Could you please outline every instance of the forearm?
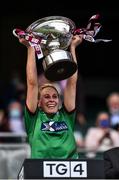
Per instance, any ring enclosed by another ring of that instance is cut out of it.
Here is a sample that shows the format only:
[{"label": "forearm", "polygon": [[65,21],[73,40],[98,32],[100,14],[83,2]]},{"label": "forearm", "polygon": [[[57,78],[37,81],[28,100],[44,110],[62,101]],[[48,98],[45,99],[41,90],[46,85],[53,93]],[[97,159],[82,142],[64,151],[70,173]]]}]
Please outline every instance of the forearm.
[{"label": "forearm", "polygon": [[28,47],[27,54],[27,64],[26,68],[27,78],[27,84],[30,85],[37,85],[38,84],[37,71],[36,62],[35,55],[35,51],[33,47]]},{"label": "forearm", "polygon": [[76,49],[74,45],[71,45],[70,47],[70,51],[72,55],[73,59],[73,60],[77,65],[77,59],[76,54],[75,50],[76,52],[75,48]]},{"label": "forearm", "polygon": [[[65,106],[69,112],[70,111],[73,110],[75,107],[76,90],[77,76],[78,72],[76,69],[76,71],[72,76],[67,79],[66,88],[65,86],[64,95],[64,102]],[[72,47],[70,50],[71,54],[72,52],[72,57],[74,61],[77,64],[75,52],[75,48]]]},{"label": "forearm", "polygon": [[71,84],[75,86],[77,81],[78,71],[78,65],[77,61],[76,48],[77,46],[82,43],[83,40],[81,36],[77,36],[77,35],[73,37],[72,40],[70,47],[70,51],[72,55],[73,60],[76,64],[77,65],[77,69],[75,73],[68,79],[69,83],[71,80]]},{"label": "forearm", "polygon": [[[77,66],[77,70],[76,71],[69,79],[69,81],[72,81],[72,83],[75,87],[77,80],[78,70],[78,66]],[[73,61],[77,64],[77,60],[75,47],[73,46],[71,46],[70,49],[70,51],[72,55]]]},{"label": "forearm", "polygon": [[[68,78],[67,83],[67,87],[70,92],[70,90],[74,92],[70,94],[74,94],[72,95],[75,97],[76,86],[78,73],[78,66],[77,69],[75,73],[70,77]],[[76,55],[75,48],[76,47],[72,46],[70,47],[70,51],[72,55],[73,60],[77,65],[77,59]]]}]

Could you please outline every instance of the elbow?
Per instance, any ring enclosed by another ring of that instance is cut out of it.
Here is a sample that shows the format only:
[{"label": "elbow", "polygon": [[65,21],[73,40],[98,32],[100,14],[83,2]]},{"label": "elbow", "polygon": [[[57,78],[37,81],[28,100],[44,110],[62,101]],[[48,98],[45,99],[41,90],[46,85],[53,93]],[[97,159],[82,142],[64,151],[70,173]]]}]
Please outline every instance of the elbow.
[{"label": "elbow", "polygon": [[28,78],[27,80],[27,84],[33,87],[38,85],[38,82],[35,80]]}]

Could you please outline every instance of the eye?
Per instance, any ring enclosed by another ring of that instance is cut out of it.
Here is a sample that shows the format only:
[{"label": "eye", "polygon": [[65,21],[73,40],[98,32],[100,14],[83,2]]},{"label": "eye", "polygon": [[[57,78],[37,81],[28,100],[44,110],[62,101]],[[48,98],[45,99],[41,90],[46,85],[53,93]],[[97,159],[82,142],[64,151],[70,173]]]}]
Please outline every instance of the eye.
[{"label": "eye", "polygon": [[43,98],[49,99],[50,97],[51,96],[47,94],[43,96],[45,97]]},{"label": "eye", "polygon": [[55,93],[53,96],[54,99],[57,99],[58,97]]}]

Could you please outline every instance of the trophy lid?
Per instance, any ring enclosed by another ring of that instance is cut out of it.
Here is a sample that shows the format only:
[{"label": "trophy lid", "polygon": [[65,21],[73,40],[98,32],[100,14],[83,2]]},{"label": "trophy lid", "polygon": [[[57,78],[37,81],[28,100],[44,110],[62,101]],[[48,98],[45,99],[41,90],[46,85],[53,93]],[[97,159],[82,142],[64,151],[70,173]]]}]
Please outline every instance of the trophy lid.
[{"label": "trophy lid", "polygon": [[[50,41],[53,40],[57,39],[57,40],[60,44],[59,48],[62,49],[66,49],[69,45],[72,37],[72,33],[76,27],[74,22],[70,19],[66,17],[60,16],[49,16],[37,20],[30,25],[26,30],[27,32],[31,32],[32,33],[36,36],[38,36],[42,38],[42,39],[47,41],[50,40]],[[42,45],[42,42],[41,43]]]}]

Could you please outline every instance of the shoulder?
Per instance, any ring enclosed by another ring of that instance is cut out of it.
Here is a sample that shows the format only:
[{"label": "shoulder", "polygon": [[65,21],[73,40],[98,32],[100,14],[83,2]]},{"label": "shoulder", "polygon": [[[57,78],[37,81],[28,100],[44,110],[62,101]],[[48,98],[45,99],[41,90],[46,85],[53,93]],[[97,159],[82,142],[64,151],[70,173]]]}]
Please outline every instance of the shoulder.
[{"label": "shoulder", "polygon": [[71,110],[73,111],[68,111],[65,106],[64,103],[63,103],[59,111],[60,113],[64,113],[70,115],[71,114],[75,114],[76,113],[76,109]]},{"label": "shoulder", "polygon": [[111,155],[116,154],[117,155],[118,154],[119,156],[119,147],[116,147],[112,148],[104,152],[104,155]]},{"label": "shoulder", "polygon": [[112,148],[106,151],[109,152],[119,152],[119,147],[115,147],[113,148]]}]

